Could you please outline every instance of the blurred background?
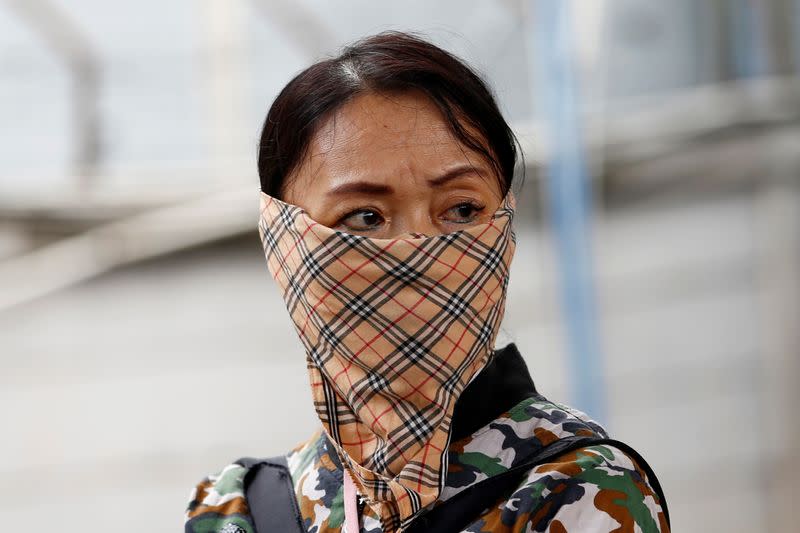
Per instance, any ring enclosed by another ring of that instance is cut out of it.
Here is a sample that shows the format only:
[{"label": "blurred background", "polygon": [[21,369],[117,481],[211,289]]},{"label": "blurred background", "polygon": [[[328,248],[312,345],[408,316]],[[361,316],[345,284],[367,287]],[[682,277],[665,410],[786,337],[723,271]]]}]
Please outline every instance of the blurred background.
[{"label": "blurred background", "polygon": [[265,264],[256,232],[258,180],[255,164],[259,127],[273,98],[295,73],[354,39],[386,29],[416,30],[470,62],[490,81],[526,155],[517,226],[519,239],[503,336],[519,345],[541,393],[585,410],[650,460],[667,493],[675,531],[789,531],[796,527],[800,469],[800,284],[800,0],[712,0],[476,1],[156,0],[7,0],[0,3],[0,521],[6,529],[127,532],[179,530],[191,488],[200,478],[242,455],[276,455],[308,437],[317,425],[309,397],[304,356]]}]

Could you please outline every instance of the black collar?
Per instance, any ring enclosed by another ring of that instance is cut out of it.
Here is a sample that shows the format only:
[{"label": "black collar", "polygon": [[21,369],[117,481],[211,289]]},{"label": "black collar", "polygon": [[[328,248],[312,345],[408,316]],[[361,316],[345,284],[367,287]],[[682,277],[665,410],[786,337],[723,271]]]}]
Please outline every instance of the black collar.
[{"label": "black collar", "polygon": [[456,402],[452,423],[451,441],[454,442],[472,434],[526,398],[538,394],[524,360],[516,347],[513,343],[495,351],[488,364],[473,381],[469,384]]}]

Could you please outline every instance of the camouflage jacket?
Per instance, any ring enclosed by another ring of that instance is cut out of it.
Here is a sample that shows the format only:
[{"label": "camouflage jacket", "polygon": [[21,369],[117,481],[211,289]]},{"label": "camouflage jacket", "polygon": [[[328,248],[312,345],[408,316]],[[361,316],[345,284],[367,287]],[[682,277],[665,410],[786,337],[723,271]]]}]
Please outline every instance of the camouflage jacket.
[{"label": "camouflage jacket", "polygon": [[[550,462],[535,467],[522,477],[510,496],[476,509],[474,520],[464,531],[473,533],[496,532],[669,532],[664,510],[647,474],[633,458],[612,445],[595,445],[567,453]],[[440,505],[465,489],[514,467],[551,442],[570,436],[590,436],[607,437],[606,431],[581,412],[548,400],[537,393],[521,358],[514,345],[498,351],[490,364],[459,398],[454,417],[446,487],[436,505]],[[310,533],[344,533],[343,474],[341,465],[326,436],[320,432],[287,455],[297,499],[306,530]],[[233,464],[205,479],[194,489],[186,515],[186,533],[256,533],[244,495],[245,467]],[[361,533],[384,533],[377,516],[366,505],[361,512]]]}]

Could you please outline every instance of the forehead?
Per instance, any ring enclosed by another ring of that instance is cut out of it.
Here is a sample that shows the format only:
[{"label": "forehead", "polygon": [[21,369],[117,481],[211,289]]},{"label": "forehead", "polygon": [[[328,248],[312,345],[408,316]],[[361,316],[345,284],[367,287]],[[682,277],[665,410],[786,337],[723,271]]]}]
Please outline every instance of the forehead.
[{"label": "forehead", "polygon": [[323,122],[313,137],[305,159],[297,174],[325,175],[330,173],[362,176],[367,173],[373,179],[405,172],[432,172],[455,163],[470,163],[476,166],[485,164],[480,155],[470,150],[456,139],[448,124],[435,104],[422,92],[408,92],[399,94],[369,93],[360,95],[345,104]]}]

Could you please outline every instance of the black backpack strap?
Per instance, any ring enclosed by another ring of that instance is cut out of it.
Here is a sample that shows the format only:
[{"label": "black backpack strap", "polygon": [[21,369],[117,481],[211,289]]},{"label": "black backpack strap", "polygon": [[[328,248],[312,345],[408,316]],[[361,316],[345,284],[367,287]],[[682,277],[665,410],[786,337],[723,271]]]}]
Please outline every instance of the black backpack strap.
[{"label": "black backpack strap", "polygon": [[297,501],[290,472],[284,455],[266,459],[243,458],[235,462],[249,469],[244,479],[245,498],[257,533],[306,533]]},{"label": "black backpack strap", "polygon": [[667,522],[670,524],[666,501],[660,485],[652,469],[640,455],[628,445],[612,439],[573,436],[560,439],[546,446],[520,464],[502,473],[469,487],[438,506],[434,507],[411,522],[408,533],[419,533],[433,531],[440,533],[462,532],[475,517],[476,513],[509,494],[517,487],[522,476],[536,466],[549,462],[566,453],[594,445],[608,445],[616,447],[632,457],[647,474],[649,483],[657,494]]}]

